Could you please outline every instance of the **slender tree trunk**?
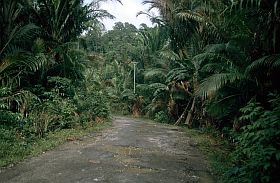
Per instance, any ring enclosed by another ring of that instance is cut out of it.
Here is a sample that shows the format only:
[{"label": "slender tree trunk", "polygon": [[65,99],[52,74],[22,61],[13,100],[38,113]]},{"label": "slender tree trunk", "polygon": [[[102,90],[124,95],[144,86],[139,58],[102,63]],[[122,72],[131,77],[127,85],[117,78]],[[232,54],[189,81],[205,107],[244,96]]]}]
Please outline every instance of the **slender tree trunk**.
[{"label": "slender tree trunk", "polygon": [[186,118],[188,110],[189,105],[191,101],[191,99],[188,103],[187,107],[185,109],[178,120],[176,122],[174,125],[178,125]]},{"label": "slender tree trunk", "polygon": [[199,66],[198,66],[194,68],[196,69],[196,71],[193,76],[193,86],[194,90],[193,95],[193,100],[191,108],[188,113],[188,115],[186,119],[185,124],[189,126],[190,127],[192,126],[193,116],[194,111],[196,102],[196,98],[195,94],[198,89],[198,84],[199,86],[198,79],[198,74]]},{"label": "slender tree trunk", "polygon": [[189,126],[190,128],[192,125],[192,121],[194,109],[195,108],[196,96],[195,98],[194,96],[193,101],[191,108],[188,113],[188,115],[186,119],[185,124]]}]

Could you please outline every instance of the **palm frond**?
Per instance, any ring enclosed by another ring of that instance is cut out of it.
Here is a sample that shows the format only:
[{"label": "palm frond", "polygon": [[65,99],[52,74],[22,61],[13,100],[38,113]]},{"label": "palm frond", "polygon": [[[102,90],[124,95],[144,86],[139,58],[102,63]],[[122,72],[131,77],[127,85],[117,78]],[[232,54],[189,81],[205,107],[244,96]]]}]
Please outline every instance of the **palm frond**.
[{"label": "palm frond", "polygon": [[154,83],[147,85],[151,88],[156,89],[160,89],[158,88],[164,89],[165,88],[166,90],[167,86],[165,84],[159,83]]},{"label": "palm frond", "polygon": [[27,68],[29,68],[30,71],[35,72],[40,69],[46,65],[48,61],[46,57],[43,53],[39,53],[41,54],[33,55],[29,54],[25,55],[22,56],[22,61],[21,59],[20,63]]},{"label": "palm frond", "polygon": [[225,51],[226,47],[226,44],[222,43],[220,44],[211,44],[206,46],[205,51],[209,53],[220,53],[224,51]]},{"label": "palm frond", "polygon": [[133,92],[132,90],[128,89],[124,90],[121,94],[121,96],[120,96],[122,100],[130,102],[128,101],[132,101],[135,100],[136,96]]},{"label": "palm frond", "polygon": [[152,12],[139,11],[138,13],[137,11],[136,17],[140,16],[141,15],[146,15],[154,25],[155,24],[161,25],[165,22],[164,21],[161,16],[157,16]]},{"label": "palm frond", "polygon": [[160,99],[164,101],[168,100],[169,96],[169,91],[167,86],[165,85],[163,85],[159,87],[154,91],[153,95],[154,99],[152,100],[156,100]]},{"label": "palm frond", "polygon": [[167,77],[166,82],[169,83],[173,81],[183,81],[190,80],[192,76],[193,70],[192,68],[184,67],[179,67],[181,68],[176,68],[171,70],[167,75]]},{"label": "palm frond", "polygon": [[146,81],[159,81],[164,82],[166,77],[166,71],[165,69],[157,68],[158,69],[152,68],[154,69],[150,69],[146,71],[145,70],[144,77]]},{"label": "palm frond", "polygon": [[31,40],[36,36],[40,33],[39,32],[40,28],[34,24],[28,24],[24,26],[19,29],[14,35],[11,39],[13,39],[13,41],[21,43],[23,42],[27,42]]},{"label": "palm frond", "polygon": [[265,56],[253,62],[247,67],[246,72],[247,73],[251,75],[258,75],[260,70],[264,70],[267,71],[272,70],[279,71],[280,69],[280,54],[274,54],[276,55],[271,55]]},{"label": "palm frond", "polygon": [[214,74],[203,80],[199,87],[199,88],[196,94],[200,96],[206,97],[211,96],[217,92],[220,89],[227,84],[236,82],[237,81],[242,79],[246,79],[244,74],[240,73],[236,71],[232,71],[234,72],[226,73],[222,73]]},{"label": "palm frond", "polygon": [[205,73],[220,73],[224,71],[224,69],[228,69],[223,67],[226,66],[220,63],[208,63],[204,65],[203,66],[200,70],[200,72]]},{"label": "palm frond", "polygon": [[187,21],[192,20],[196,21],[197,22],[203,22],[204,20],[203,16],[196,12],[190,11],[192,10],[184,10],[176,14],[177,17]]},{"label": "palm frond", "polygon": [[179,56],[179,55],[169,49],[165,49],[161,51],[160,54],[161,57],[166,58],[169,60],[174,61],[183,59]]},{"label": "palm frond", "polygon": [[24,43],[32,41],[32,40],[37,34],[39,29],[40,28],[33,24],[27,24],[27,25],[20,27],[16,26],[9,35],[8,39],[7,40],[3,46],[3,48],[0,48],[0,57],[7,52],[8,52],[7,49],[11,49],[11,47],[15,47],[17,45],[22,44],[19,46],[23,46]]},{"label": "palm frond", "polygon": [[49,68],[48,73],[49,74],[53,76],[53,75],[70,78],[75,80],[78,79],[84,79],[84,76],[82,72],[85,70],[85,65],[88,61],[85,52],[81,50],[77,50],[75,42],[69,42],[62,44],[52,51],[54,55],[59,55],[59,59],[55,60],[55,63]]},{"label": "palm frond", "polygon": [[35,72],[41,69],[47,65],[48,61],[45,55],[46,54],[40,53],[34,54],[20,49],[20,48],[11,45],[6,51],[7,51],[4,56],[1,60],[0,71],[0,76],[1,80],[5,81],[5,83],[9,83],[15,86],[15,85],[19,85],[22,77],[31,72]]},{"label": "palm frond", "polygon": [[235,94],[231,95],[224,97],[220,95],[215,98],[214,100],[210,100],[206,107],[207,108],[207,112],[212,115],[219,119],[223,119],[223,118],[231,116],[237,110],[236,106],[239,105],[238,101],[239,103],[238,97],[240,97],[240,94]]},{"label": "palm frond", "polygon": [[98,10],[90,10],[92,11],[91,15],[93,19],[99,19],[101,20],[109,18],[110,19],[115,19],[115,16],[114,16],[107,11],[107,10],[100,9]]}]

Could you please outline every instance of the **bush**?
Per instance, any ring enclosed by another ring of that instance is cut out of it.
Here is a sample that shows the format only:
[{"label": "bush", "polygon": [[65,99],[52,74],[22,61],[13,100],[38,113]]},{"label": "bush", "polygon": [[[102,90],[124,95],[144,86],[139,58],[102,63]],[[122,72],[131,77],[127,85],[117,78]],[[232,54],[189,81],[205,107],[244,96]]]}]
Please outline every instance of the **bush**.
[{"label": "bush", "polygon": [[31,134],[34,131],[37,136],[42,137],[48,132],[57,130],[62,129],[68,129],[74,127],[77,122],[75,115],[76,113],[76,109],[77,109],[75,105],[71,100],[67,98],[63,98],[60,94],[55,91],[50,91],[52,92],[45,92],[45,96],[47,96],[47,99],[43,100],[44,101],[38,104],[34,104],[28,118],[32,127],[30,130]]},{"label": "bush", "polygon": [[227,175],[227,182],[248,182],[255,183],[262,182],[260,183],[276,182],[280,180],[280,109],[280,99],[279,95],[274,95],[272,100],[270,100],[270,110],[266,110],[261,107],[259,103],[252,101],[245,107],[240,110],[243,114],[240,120],[246,120],[248,124],[242,128],[242,133],[238,135],[237,142],[237,147],[233,155],[234,167],[230,169]]},{"label": "bush", "polygon": [[61,95],[65,97],[71,97],[71,99],[74,95],[74,89],[72,81],[70,79],[62,77],[48,77],[48,87],[50,87],[56,91]]},{"label": "bush", "polygon": [[93,94],[88,97],[90,97],[92,102],[91,107],[92,107],[91,109],[93,112],[94,117],[97,117],[108,118],[110,114],[108,102],[108,99],[101,93],[103,92],[98,92],[94,93],[91,93]]},{"label": "bush", "polygon": [[7,128],[18,128],[22,126],[24,122],[23,121],[23,115],[22,115],[19,113],[14,113],[10,111],[6,110],[0,110],[0,126],[5,126]]},{"label": "bush", "polygon": [[80,122],[84,125],[85,123],[92,122],[96,120],[96,118],[102,118],[104,119],[109,118],[110,114],[109,105],[107,97],[100,91],[94,91],[89,93],[87,92],[81,92],[75,96],[75,103],[77,107],[77,111],[79,114],[81,118]]},{"label": "bush", "polygon": [[163,111],[160,111],[156,113],[155,116],[154,120],[161,123],[169,123],[170,119],[167,113]]}]

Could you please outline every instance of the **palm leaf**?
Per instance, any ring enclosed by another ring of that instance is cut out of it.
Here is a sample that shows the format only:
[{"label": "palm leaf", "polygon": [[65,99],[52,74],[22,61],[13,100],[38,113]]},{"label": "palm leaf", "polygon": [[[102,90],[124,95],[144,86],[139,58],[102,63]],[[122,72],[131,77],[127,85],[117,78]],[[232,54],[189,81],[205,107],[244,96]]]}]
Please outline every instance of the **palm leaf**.
[{"label": "palm leaf", "polygon": [[259,71],[264,71],[268,73],[270,73],[266,71],[272,70],[277,71],[279,71],[280,69],[280,54],[274,54],[276,55],[271,55],[265,56],[255,61],[247,67],[246,72],[247,73],[253,75],[258,75],[259,73]]},{"label": "palm leaf", "polygon": [[234,72],[226,73],[222,73],[214,74],[203,80],[199,87],[199,88],[196,94],[200,96],[205,96],[203,97],[211,96],[217,92],[220,89],[227,84],[232,83],[233,83],[239,80],[246,79],[245,75],[236,71],[232,71]]},{"label": "palm leaf", "polygon": [[160,99],[164,101],[167,100],[168,100],[169,92],[168,88],[165,84],[164,86],[162,86],[156,89],[154,93],[153,94],[154,99],[152,100],[156,100]]},{"label": "palm leaf", "polygon": [[150,86],[148,87],[155,89],[160,89],[158,88],[163,89],[165,88],[166,90],[167,86],[165,84],[159,83],[153,83],[147,86]]},{"label": "palm leaf", "polygon": [[181,68],[176,68],[171,70],[167,75],[167,77],[166,82],[168,83],[172,81],[183,81],[190,80],[192,76],[193,70],[193,69],[185,67],[179,67]]},{"label": "palm leaf", "polygon": [[183,59],[179,56],[179,55],[172,51],[168,48],[166,49],[165,49],[160,52],[160,56],[164,58],[166,58],[172,61],[175,61]]},{"label": "palm leaf", "polygon": [[194,12],[190,10],[184,10],[176,14],[177,17],[187,21],[192,20],[194,20],[198,22],[203,22],[204,20],[203,16],[196,12]]},{"label": "palm leaf", "polygon": [[146,81],[165,81],[166,75],[166,71],[165,69],[157,68],[158,69],[152,68],[154,69],[150,69],[146,71],[145,70],[144,77]]},{"label": "palm leaf", "polygon": [[33,24],[28,24],[19,28],[17,27],[16,26],[10,34],[8,39],[4,46],[3,47],[0,52],[0,58],[2,54],[5,53],[7,48],[11,47],[11,45],[19,44],[23,44],[29,41],[29,42],[37,35],[39,28],[39,27]]},{"label": "palm leaf", "polygon": [[17,31],[16,32],[12,38],[14,41],[19,42],[27,42],[31,40],[36,36],[38,35],[40,28],[34,24],[28,24],[22,27]]},{"label": "palm leaf", "polygon": [[129,101],[127,102],[135,100],[136,96],[133,92],[132,90],[128,89],[124,90],[121,94],[121,99],[125,101]]},{"label": "palm leaf", "polygon": [[219,73],[223,72],[225,68],[224,67],[226,66],[220,63],[207,63],[209,64],[205,64],[200,70],[201,73]]}]

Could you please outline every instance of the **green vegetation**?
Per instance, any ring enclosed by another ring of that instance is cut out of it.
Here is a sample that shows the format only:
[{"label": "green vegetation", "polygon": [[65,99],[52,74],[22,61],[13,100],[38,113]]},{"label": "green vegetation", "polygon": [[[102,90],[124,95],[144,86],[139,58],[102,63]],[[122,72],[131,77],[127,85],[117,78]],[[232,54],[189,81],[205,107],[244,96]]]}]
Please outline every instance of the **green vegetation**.
[{"label": "green vegetation", "polygon": [[43,153],[48,150],[52,149],[62,144],[67,141],[78,140],[83,140],[83,138],[89,134],[94,133],[108,126],[111,123],[105,122],[107,123],[100,123],[93,126],[89,126],[85,128],[65,129],[53,132],[49,132],[47,136],[43,138],[39,138],[31,137],[27,138],[23,136],[18,136],[21,135],[13,131],[1,129],[0,144],[1,147],[0,152],[0,167],[13,165],[13,164],[23,160],[28,157],[36,156]]},{"label": "green vegetation", "polygon": [[95,27],[101,26],[100,19],[114,17],[106,11],[100,9],[100,1],[85,5],[82,0],[68,0],[64,1],[54,0],[47,1],[37,0],[33,1],[21,0],[5,0],[0,2],[0,79],[1,83],[0,90],[0,166],[6,166],[21,160],[27,156],[39,154],[60,144],[70,138],[78,137],[94,131],[97,125],[106,121],[110,118],[109,107],[109,101],[102,88],[90,86],[94,78],[91,74],[94,66],[83,49],[79,49],[79,38],[81,34]]},{"label": "green vegetation", "polygon": [[[0,36],[0,78],[1,82],[0,95],[0,128],[1,146],[5,150],[11,149],[16,154],[29,154],[28,150],[22,150],[27,147],[26,138],[34,141],[47,138],[52,134],[67,129],[84,128],[109,117],[110,112],[149,117],[159,122],[185,126],[201,130],[212,129],[212,133],[219,133],[231,148],[224,168],[214,167],[223,182],[275,182],[279,180],[280,148],[279,92],[280,62],[280,4],[279,0],[154,0],[142,2],[159,11],[158,17],[149,12],[138,12],[138,16],[149,16],[156,26],[151,28],[144,24],[137,28],[132,24],[117,22],[111,31],[104,31],[101,20],[103,17],[113,18],[108,12],[99,9],[99,0],[85,6],[80,0],[58,0],[40,1],[11,0],[0,2]],[[224,151],[218,151],[215,156],[223,158]],[[136,69],[135,89],[134,93],[134,64]],[[217,141],[221,146],[225,144]]]},{"label": "green vegetation", "polygon": [[[155,28],[150,28],[143,24],[139,29],[127,23],[117,23],[113,29],[103,34],[99,34],[94,31],[84,37],[85,43],[89,45],[94,42],[95,47],[86,46],[87,50],[100,57],[102,72],[101,82],[107,90],[111,108],[125,114],[132,114],[137,117],[143,115],[162,123],[170,123],[178,125],[185,125],[190,128],[209,129],[214,129],[233,147],[227,159],[227,166],[221,169],[222,178],[224,182],[274,182],[279,179],[278,170],[279,172],[279,116],[278,112],[279,88],[278,80],[279,74],[279,41],[280,37],[279,20],[279,0],[267,1],[260,0],[212,1],[197,0],[193,1],[185,0],[154,0],[142,2],[158,10],[160,15],[156,17],[148,12],[138,12],[139,16],[148,15],[155,24]],[[133,92],[133,62],[137,62],[136,69],[136,93]],[[99,35],[97,39],[93,39],[94,35]]]},{"label": "green vegetation", "polygon": [[187,129],[186,127],[185,132],[186,130],[186,135],[188,136],[192,139],[193,143],[192,145],[196,147],[200,150],[206,155],[209,160],[209,164],[211,172],[214,176],[216,182],[223,182],[227,175],[225,175],[225,170],[229,168],[231,163],[229,160],[229,155],[234,147],[225,139],[221,139],[221,133],[218,132],[214,129],[210,128],[202,130],[194,129]]}]

